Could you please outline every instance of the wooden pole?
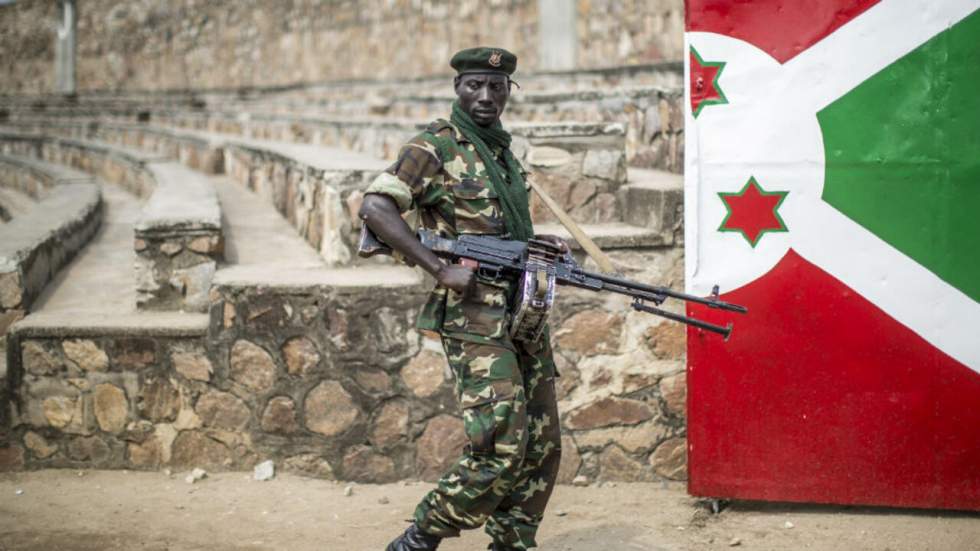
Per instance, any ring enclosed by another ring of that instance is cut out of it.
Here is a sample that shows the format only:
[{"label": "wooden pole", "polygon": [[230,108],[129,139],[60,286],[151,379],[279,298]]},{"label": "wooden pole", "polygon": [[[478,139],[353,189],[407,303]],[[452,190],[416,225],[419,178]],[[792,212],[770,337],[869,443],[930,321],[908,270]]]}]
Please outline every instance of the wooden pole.
[{"label": "wooden pole", "polygon": [[539,195],[546,205],[555,215],[566,229],[570,232],[573,237],[586,252],[597,264],[602,272],[609,273],[615,273],[612,261],[578,225],[564,210],[561,206],[548,195],[546,191],[539,186],[532,180],[528,179],[528,182],[533,190]]}]

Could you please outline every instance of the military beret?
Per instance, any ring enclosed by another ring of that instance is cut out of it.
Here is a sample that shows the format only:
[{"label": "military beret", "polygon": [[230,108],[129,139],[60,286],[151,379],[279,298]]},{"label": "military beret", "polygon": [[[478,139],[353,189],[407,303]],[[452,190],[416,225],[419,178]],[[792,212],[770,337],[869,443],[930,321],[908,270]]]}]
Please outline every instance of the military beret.
[{"label": "military beret", "polygon": [[517,57],[512,53],[501,48],[481,47],[463,49],[456,53],[452,58],[450,62],[451,67],[459,74],[474,72],[492,72],[510,75],[516,70]]}]

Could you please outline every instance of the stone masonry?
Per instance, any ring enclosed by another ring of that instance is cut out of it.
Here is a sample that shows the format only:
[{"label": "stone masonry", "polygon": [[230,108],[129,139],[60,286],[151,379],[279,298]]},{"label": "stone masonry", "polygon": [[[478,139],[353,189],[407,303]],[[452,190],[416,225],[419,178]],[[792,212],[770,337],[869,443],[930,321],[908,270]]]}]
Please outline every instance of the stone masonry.
[{"label": "stone masonry", "polygon": [[[540,12],[538,0],[353,0],[317,1],[239,0],[154,2],[145,0],[89,0],[78,2],[77,45],[77,90],[147,90],[198,89],[278,85],[329,80],[384,77],[398,79],[449,74],[446,60],[458,49],[491,42],[500,44],[517,53],[525,70],[539,69],[539,21],[549,15]],[[682,59],[683,0],[576,0],[575,19],[576,69]],[[0,82],[0,92],[42,93],[54,90],[54,37],[57,8],[55,0],[37,0],[0,6],[0,51],[7,52],[0,64],[7,78]]]}]

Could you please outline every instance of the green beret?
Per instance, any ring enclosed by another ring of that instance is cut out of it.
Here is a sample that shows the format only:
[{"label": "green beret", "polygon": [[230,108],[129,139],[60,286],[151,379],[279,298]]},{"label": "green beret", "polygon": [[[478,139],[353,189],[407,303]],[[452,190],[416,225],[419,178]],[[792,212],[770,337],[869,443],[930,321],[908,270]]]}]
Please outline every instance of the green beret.
[{"label": "green beret", "polygon": [[517,58],[514,54],[501,48],[479,47],[461,50],[454,55],[450,62],[451,67],[459,74],[474,72],[490,72],[511,75],[516,69]]}]

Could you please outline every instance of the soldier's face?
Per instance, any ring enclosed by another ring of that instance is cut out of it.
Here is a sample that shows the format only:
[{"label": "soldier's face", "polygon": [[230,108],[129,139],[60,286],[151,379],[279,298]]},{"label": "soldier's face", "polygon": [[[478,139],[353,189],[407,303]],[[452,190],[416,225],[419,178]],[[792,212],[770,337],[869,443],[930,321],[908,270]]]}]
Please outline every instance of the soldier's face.
[{"label": "soldier's face", "polygon": [[476,74],[465,74],[456,78],[455,87],[461,108],[480,126],[489,126],[498,121],[505,108],[510,92],[510,84],[506,75],[482,74]]}]

